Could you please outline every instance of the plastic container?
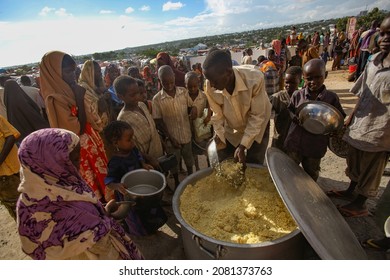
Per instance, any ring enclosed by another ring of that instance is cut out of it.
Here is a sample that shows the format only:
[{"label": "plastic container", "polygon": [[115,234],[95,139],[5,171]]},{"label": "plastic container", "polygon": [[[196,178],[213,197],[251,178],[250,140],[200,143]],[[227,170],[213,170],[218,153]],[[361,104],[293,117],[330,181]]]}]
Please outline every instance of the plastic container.
[{"label": "plastic container", "polygon": [[349,65],[349,73],[354,73],[357,69],[357,64],[353,64]]}]

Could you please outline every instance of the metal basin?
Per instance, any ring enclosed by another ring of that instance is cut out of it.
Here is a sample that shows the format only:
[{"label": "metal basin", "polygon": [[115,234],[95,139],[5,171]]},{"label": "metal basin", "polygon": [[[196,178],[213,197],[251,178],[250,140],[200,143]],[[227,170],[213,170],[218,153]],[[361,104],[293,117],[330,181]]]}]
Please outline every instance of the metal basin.
[{"label": "metal basin", "polygon": [[327,103],[320,101],[310,101],[300,105],[297,109],[297,115],[300,122],[304,129],[311,133],[316,134],[321,134],[325,135],[338,130],[342,128],[344,123],[344,119],[341,113],[333,106]]},{"label": "metal basin", "polygon": [[[190,226],[183,218],[180,212],[180,197],[188,184],[194,184],[201,179],[213,173],[213,168],[207,168],[198,171],[183,180],[175,192],[172,203],[174,213],[176,217],[181,225],[182,236],[185,253],[188,259],[223,259],[227,260],[240,259],[302,259],[305,239],[298,229],[280,238],[266,242],[254,244],[242,244],[227,242],[209,237],[203,234]],[[248,164],[248,167],[257,168],[267,168],[261,165]]]},{"label": "metal basin", "polygon": [[338,156],[342,158],[347,158],[348,152],[348,143],[346,142],[342,139],[344,134],[345,134],[346,128],[347,127],[343,127],[330,137],[329,138],[328,146],[331,151]]},{"label": "metal basin", "polygon": [[164,175],[160,172],[153,170],[137,169],[127,173],[122,177],[121,181],[126,187],[130,199],[135,201],[138,208],[147,208],[154,207],[158,206],[162,198],[164,190],[166,186],[166,179]]}]

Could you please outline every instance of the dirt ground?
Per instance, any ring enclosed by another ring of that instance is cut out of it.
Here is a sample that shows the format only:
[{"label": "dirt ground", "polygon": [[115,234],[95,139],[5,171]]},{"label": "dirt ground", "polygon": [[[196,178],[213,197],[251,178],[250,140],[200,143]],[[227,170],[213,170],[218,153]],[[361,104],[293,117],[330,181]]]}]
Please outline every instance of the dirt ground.
[{"label": "dirt ground", "polygon": [[[165,206],[164,208],[168,216],[168,222],[156,233],[152,235],[144,237],[133,237],[133,239],[143,253],[146,259],[160,260],[163,259],[173,260],[178,259],[186,259],[182,244],[180,224],[177,221],[173,213],[171,206]],[[384,175],[381,180],[380,191],[377,198],[368,200],[369,211],[375,214],[371,217],[353,218],[346,218],[346,220],[359,241],[369,238],[380,238],[384,236],[383,229],[383,223],[385,218],[390,212],[386,205],[390,205],[389,198],[390,197],[389,190],[381,197],[390,178]],[[31,259],[22,252],[15,222],[8,214],[4,207],[0,205],[0,260],[26,260]],[[342,190],[348,187],[349,181],[344,172],[346,165],[345,159],[340,158],[328,150],[322,161],[320,177],[318,181],[319,186],[325,191],[332,189]],[[350,114],[357,99],[348,92],[353,84],[347,81],[348,73],[347,66],[344,70],[330,71],[325,83],[328,89],[337,93],[347,114]],[[379,259],[390,259],[390,254],[370,250],[366,250],[368,258],[372,260]],[[169,201],[172,197],[172,193],[165,192],[163,201]],[[206,167],[205,157],[201,156],[200,161],[201,167]],[[334,199],[334,204],[343,204],[345,201]],[[172,180],[168,178],[168,184],[173,186]],[[330,68],[330,61],[326,67]],[[185,175],[181,175],[182,179]]]}]

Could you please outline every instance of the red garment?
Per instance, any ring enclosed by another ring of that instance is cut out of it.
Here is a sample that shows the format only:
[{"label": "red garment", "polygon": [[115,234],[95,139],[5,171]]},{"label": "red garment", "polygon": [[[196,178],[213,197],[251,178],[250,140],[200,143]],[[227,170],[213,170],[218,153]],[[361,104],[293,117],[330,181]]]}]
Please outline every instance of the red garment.
[{"label": "red garment", "polygon": [[[92,127],[88,122],[85,126],[84,133],[80,136],[80,173],[83,178],[88,184],[91,188],[97,197],[101,202],[106,202],[106,198],[108,200],[112,198],[110,194],[106,194],[106,189],[104,179],[107,175],[107,167],[108,161],[105,152],[103,141],[99,135]],[[77,116],[78,112],[76,106],[71,106],[71,112],[73,116]]]},{"label": "red garment", "polygon": [[103,142],[101,138],[97,132],[93,129],[89,123],[87,123],[85,129],[85,133],[80,136],[80,143],[81,147],[80,154],[80,173],[85,180],[92,189],[99,200],[104,202],[109,200],[114,197],[112,197],[108,194],[106,194],[106,189],[104,179],[107,175],[107,163],[108,163],[104,148]]},{"label": "red garment", "polygon": [[290,36],[287,36],[286,40],[286,44],[289,45],[291,45],[291,40]]},{"label": "red garment", "polygon": [[359,48],[358,47],[359,39],[361,34],[360,30],[357,30],[353,33],[350,45],[350,57],[357,57],[358,55]]}]

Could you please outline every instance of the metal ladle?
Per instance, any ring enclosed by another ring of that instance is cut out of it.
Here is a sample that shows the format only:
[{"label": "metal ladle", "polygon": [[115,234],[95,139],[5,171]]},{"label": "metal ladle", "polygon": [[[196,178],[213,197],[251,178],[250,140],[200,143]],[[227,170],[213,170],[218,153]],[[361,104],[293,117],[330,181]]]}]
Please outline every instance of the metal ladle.
[{"label": "metal ladle", "polygon": [[207,147],[207,153],[209,161],[211,167],[215,169],[216,167],[217,165],[218,167],[219,161],[217,151],[217,147],[214,137],[209,143]]},{"label": "metal ladle", "polygon": [[214,139],[212,139],[209,143],[207,147],[207,153],[210,165],[216,171],[216,175],[225,178],[230,186],[237,188],[241,186],[245,180],[245,165],[242,165],[242,166],[238,172],[227,172],[224,165],[227,164],[232,163],[233,165],[234,160],[230,158],[225,160],[220,163],[219,160],[217,150],[217,145]]}]

